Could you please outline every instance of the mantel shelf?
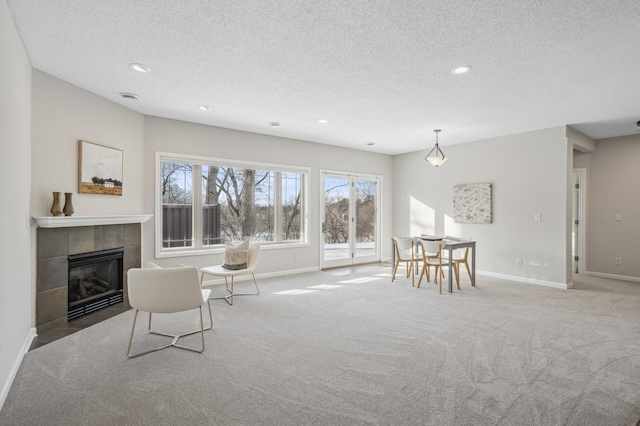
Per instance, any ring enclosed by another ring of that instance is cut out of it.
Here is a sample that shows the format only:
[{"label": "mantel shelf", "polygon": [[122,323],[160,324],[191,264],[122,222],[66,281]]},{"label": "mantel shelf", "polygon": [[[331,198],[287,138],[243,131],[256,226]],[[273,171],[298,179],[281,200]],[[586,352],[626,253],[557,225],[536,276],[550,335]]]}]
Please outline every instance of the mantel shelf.
[{"label": "mantel shelf", "polygon": [[33,217],[39,227],[44,228],[75,227],[88,226],[121,224],[142,223],[147,222],[153,215],[110,215],[108,216],[59,216],[55,217],[51,216],[39,217]]}]

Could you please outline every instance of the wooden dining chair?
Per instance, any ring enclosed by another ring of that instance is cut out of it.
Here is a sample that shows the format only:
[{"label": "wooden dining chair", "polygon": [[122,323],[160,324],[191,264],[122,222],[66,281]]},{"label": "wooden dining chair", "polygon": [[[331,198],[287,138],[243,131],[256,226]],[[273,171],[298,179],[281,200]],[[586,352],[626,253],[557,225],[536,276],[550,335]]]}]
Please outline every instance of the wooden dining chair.
[{"label": "wooden dining chair", "polygon": [[[460,290],[460,265],[464,265],[468,273],[469,279],[472,280],[472,275],[469,264],[468,259],[469,251],[469,247],[466,247],[453,250],[452,255],[452,260],[453,264],[454,274],[458,288]],[[470,241],[472,238],[464,237],[460,237],[446,236],[445,238],[448,240],[465,241]],[[443,257],[448,261],[448,253],[446,250]]]},{"label": "wooden dining chair", "polygon": [[409,237],[394,237],[395,263],[391,281],[394,282],[397,270],[400,264],[403,263],[406,265],[406,276],[408,278],[410,274],[412,278],[412,286],[415,285],[413,267],[415,261],[416,261],[414,253],[415,253],[414,239]]},{"label": "wooden dining chair", "polygon": [[425,277],[428,283],[430,280],[430,271],[431,267],[434,267],[434,283],[439,284],[439,293],[442,294],[442,280],[444,275],[443,271],[444,267],[448,264],[447,260],[442,258],[442,249],[445,243],[441,241],[436,241],[422,240],[420,247],[420,251],[423,258],[423,266],[417,286],[419,288],[423,277]]}]

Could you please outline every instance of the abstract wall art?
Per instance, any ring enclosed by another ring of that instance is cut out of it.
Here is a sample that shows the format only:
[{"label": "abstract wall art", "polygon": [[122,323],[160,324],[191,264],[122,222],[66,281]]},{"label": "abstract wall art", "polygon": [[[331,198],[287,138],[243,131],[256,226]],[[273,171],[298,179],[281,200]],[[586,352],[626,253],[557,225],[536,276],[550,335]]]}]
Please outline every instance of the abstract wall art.
[{"label": "abstract wall art", "polygon": [[487,183],[481,184],[464,184],[454,185],[453,190],[453,218],[455,223],[464,223],[487,224],[492,222],[492,191],[491,184]]}]

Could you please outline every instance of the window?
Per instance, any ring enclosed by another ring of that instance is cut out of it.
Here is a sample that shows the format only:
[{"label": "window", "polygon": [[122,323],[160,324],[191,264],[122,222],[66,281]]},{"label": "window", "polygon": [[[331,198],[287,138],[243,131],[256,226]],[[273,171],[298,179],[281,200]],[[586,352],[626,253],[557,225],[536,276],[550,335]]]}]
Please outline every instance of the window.
[{"label": "window", "polygon": [[206,252],[222,247],[226,240],[250,239],[272,245],[306,243],[305,220],[305,198],[308,170],[291,166],[251,163],[158,153],[157,157],[159,202],[156,208],[156,240],[162,242],[156,244],[156,255],[160,257],[184,254],[193,254],[197,251]]}]

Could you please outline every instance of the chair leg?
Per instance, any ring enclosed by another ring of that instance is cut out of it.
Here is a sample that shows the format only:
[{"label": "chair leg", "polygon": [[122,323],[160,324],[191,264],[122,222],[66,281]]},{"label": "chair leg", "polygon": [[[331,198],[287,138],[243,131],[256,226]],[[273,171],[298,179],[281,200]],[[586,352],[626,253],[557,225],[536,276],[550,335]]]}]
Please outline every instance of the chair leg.
[{"label": "chair leg", "polygon": [[439,279],[439,294],[442,294],[442,280],[443,278],[441,274],[438,274],[438,268],[440,268],[440,272],[442,273],[442,266],[436,266],[436,275]]},{"label": "chair leg", "polygon": [[400,260],[397,260],[392,273],[392,277],[391,281],[394,282],[396,273],[400,262]]},{"label": "chair leg", "polygon": [[407,279],[410,275],[411,270],[410,267],[412,267],[412,262],[408,261],[405,261],[406,267],[406,277]]},{"label": "chair leg", "polygon": [[255,289],[256,287],[256,292],[254,293],[235,293],[234,288],[234,278],[232,275],[231,294],[231,298],[233,298],[233,296],[237,296],[256,295],[260,295],[259,290],[257,282],[255,276],[253,272],[251,272],[254,283]]},{"label": "chair leg", "polygon": [[[426,264],[424,264],[420,274],[419,280],[417,286],[417,288],[420,288],[421,283],[423,276],[427,276],[427,282],[429,281],[428,274],[428,265]],[[427,271],[424,270],[427,269]]]},{"label": "chair leg", "polygon": [[458,290],[460,290],[460,278],[459,263],[456,262],[453,266],[454,273]]},{"label": "chair leg", "polygon": [[411,260],[410,270],[412,281],[412,287],[416,286],[415,285],[415,279],[414,264],[413,266],[414,262],[415,261]]},{"label": "chair leg", "polygon": [[469,262],[464,262],[465,265],[468,273],[469,279],[472,280],[472,276],[469,264],[467,263]]},{"label": "chair leg", "polygon": [[[149,313],[149,321],[148,325],[149,333],[162,336],[169,337],[173,339],[171,343],[149,350],[131,355],[131,349],[132,341],[138,314],[139,310],[135,310],[134,319],[127,351],[127,355],[130,359],[153,352],[168,348],[173,346],[182,349],[200,353],[204,352],[204,331],[210,330],[213,326],[213,322],[211,308],[209,300],[207,300],[208,312],[209,310],[210,325],[205,328],[204,325],[202,313],[202,306],[199,307],[201,327],[193,331],[177,335],[155,331],[151,329],[152,313]],[[177,344],[179,338],[194,334],[197,333],[201,333],[202,349],[197,349]]]},{"label": "chair leg", "polygon": [[252,275],[254,282],[254,284],[256,288],[256,295],[259,295],[259,290],[255,276],[253,272],[252,271]]}]

